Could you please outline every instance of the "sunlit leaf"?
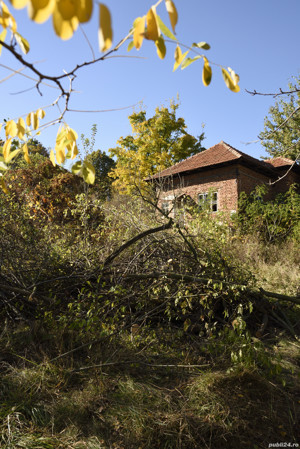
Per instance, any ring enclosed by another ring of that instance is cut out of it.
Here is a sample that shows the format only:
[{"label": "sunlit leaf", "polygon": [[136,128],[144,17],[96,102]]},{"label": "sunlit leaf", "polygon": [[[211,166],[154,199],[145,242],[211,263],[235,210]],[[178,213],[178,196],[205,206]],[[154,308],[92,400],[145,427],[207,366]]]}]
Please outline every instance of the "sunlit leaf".
[{"label": "sunlit leaf", "polygon": [[50,157],[49,155],[50,160],[55,168],[56,164],[55,155],[53,149],[51,149],[50,152]]},{"label": "sunlit leaf", "polygon": [[85,161],[83,162],[82,171],[82,175],[85,182],[89,184],[94,184],[95,180],[95,169],[92,164],[87,161]]},{"label": "sunlit leaf", "polygon": [[55,147],[56,153],[56,159],[59,165],[64,163],[66,158],[65,155],[65,149],[61,147],[57,146]]},{"label": "sunlit leaf", "polygon": [[24,158],[25,160],[28,164],[31,163],[29,156],[28,148],[26,143],[25,143],[22,148],[24,154]]},{"label": "sunlit leaf", "polygon": [[98,35],[99,45],[101,52],[105,52],[106,51],[111,47],[112,43],[113,33],[111,23],[111,17],[109,9],[103,4],[99,3],[99,15],[100,13],[99,22],[99,28]]},{"label": "sunlit leaf", "polygon": [[0,13],[0,25],[4,28],[6,28],[10,26],[11,24],[11,15],[8,8],[4,2],[2,1],[1,0],[0,5],[2,10]]},{"label": "sunlit leaf", "polygon": [[176,37],[174,35],[169,29],[163,22],[159,16],[160,15],[156,15],[157,21],[160,29],[163,34],[167,37],[171,39],[176,41]]},{"label": "sunlit leaf", "polygon": [[75,16],[76,12],[76,6],[74,1],[72,0],[57,0],[56,3],[56,7],[60,14],[63,20],[70,20]]},{"label": "sunlit leaf", "polygon": [[238,92],[240,91],[240,87],[236,84],[230,76],[226,69],[222,68],[222,72],[223,78],[227,87],[232,91],[234,92]]},{"label": "sunlit leaf", "polygon": [[79,22],[77,17],[75,17],[75,16],[68,20],[64,20],[60,12],[59,12],[58,8],[55,8],[55,9],[52,16],[53,26],[56,34],[63,40],[67,40],[71,38],[76,30],[78,26]]},{"label": "sunlit leaf", "polygon": [[25,7],[27,5],[28,1],[29,0],[10,0],[10,2],[15,9],[21,9]]},{"label": "sunlit leaf", "polygon": [[76,15],[80,23],[85,23],[89,21],[92,15],[93,9],[93,0],[77,0],[75,1],[76,7]]},{"label": "sunlit leaf", "polygon": [[37,23],[42,23],[46,21],[50,16],[53,12],[56,5],[56,0],[30,0],[28,3],[28,13],[30,18]]},{"label": "sunlit leaf", "polygon": [[8,157],[9,157],[10,150],[11,146],[12,138],[7,139],[3,146],[3,151],[2,149],[3,153],[4,161],[6,162]]},{"label": "sunlit leaf", "polygon": [[164,58],[166,54],[166,48],[164,40],[162,36],[160,36],[155,42],[155,44],[157,48],[157,53],[160,59],[164,59]]},{"label": "sunlit leaf", "polygon": [[146,16],[147,30],[145,37],[150,40],[156,41],[159,37],[159,30],[157,21],[156,16],[156,12],[154,7],[151,7],[148,12]]},{"label": "sunlit leaf", "polygon": [[45,116],[46,115],[44,110],[40,108],[36,111],[36,113],[39,118],[43,119]]},{"label": "sunlit leaf", "polygon": [[24,139],[24,135],[26,130],[26,126],[24,121],[22,117],[20,117],[17,124],[17,135],[20,140]]},{"label": "sunlit leaf", "polygon": [[177,45],[174,55],[175,61],[173,69],[173,71],[177,70],[177,69],[185,58],[189,52],[189,50],[182,54],[181,48]]},{"label": "sunlit leaf", "polygon": [[192,47],[200,48],[205,50],[209,50],[210,49],[210,45],[208,43],[204,42],[200,42],[198,43],[194,43],[193,42]]},{"label": "sunlit leaf", "polygon": [[210,84],[212,77],[212,70],[210,65],[206,57],[204,57],[204,64],[202,74],[202,79],[204,86],[208,86]]},{"label": "sunlit leaf", "polygon": [[33,113],[32,118],[32,126],[34,130],[37,130],[39,126],[39,120],[38,115],[37,113]]},{"label": "sunlit leaf", "polygon": [[21,50],[24,54],[27,54],[29,52],[30,48],[30,46],[28,42],[22,35],[17,32],[15,32],[14,35],[17,42]]},{"label": "sunlit leaf", "polygon": [[3,178],[1,178],[0,181],[0,185],[2,189],[5,194],[8,194],[9,191],[8,190],[5,182]]},{"label": "sunlit leaf", "polygon": [[172,0],[166,0],[166,8],[169,15],[170,22],[174,33],[175,33],[175,28],[178,21],[178,14],[175,5]]},{"label": "sunlit leaf", "polygon": [[82,173],[82,162],[80,161],[78,161],[74,164],[73,165],[71,169],[73,174],[78,175],[80,176]]},{"label": "sunlit leaf", "polygon": [[145,26],[145,18],[143,17],[139,17],[135,20],[134,24],[133,43],[133,44],[138,51],[140,49],[144,38]]},{"label": "sunlit leaf", "polygon": [[[5,27],[0,34],[0,41],[4,42],[6,37],[7,31],[7,30]],[[0,43],[0,56],[2,51],[2,46]]]},{"label": "sunlit leaf", "polygon": [[6,138],[10,135],[11,137],[15,137],[17,134],[17,126],[14,120],[11,120],[6,123],[5,130]]},{"label": "sunlit leaf", "polygon": [[8,168],[8,166],[2,161],[0,161],[0,170],[2,171],[6,171]]},{"label": "sunlit leaf", "polygon": [[186,58],[181,65],[181,68],[182,70],[189,66],[190,64],[203,57],[199,55],[200,56],[197,56],[193,58]]},{"label": "sunlit leaf", "polygon": [[130,52],[134,47],[134,41],[132,40],[129,44],[127,48],[127,51]]},{"label": "sunlit leaf", "polygon": [[12,161],[21,151],[20,149],[15,149],[17,150],[14,150],[10,152],[9,153],[4,161],[8,163]]},{"label": "sunlit leaf", "polygon": [[234,84],[238,84],[238,83],[240,80],[240,78],[238,74],[236,74],[234,70],[229,67],[228,66],[228,70],[232,79],[234,83]]},{"label": "sunlit leaf", "polygon": [[29,126],[31,125],[31,118],[32,112],[29,112],[29,113],[26,118],[26,125]]}]

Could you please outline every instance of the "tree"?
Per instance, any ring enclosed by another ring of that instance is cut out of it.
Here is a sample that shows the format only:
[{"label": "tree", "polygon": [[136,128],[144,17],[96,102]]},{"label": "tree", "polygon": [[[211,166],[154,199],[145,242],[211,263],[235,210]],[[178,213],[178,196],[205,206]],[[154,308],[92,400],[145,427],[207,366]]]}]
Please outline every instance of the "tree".
[{"label": "tree", "polygon": [[286,157],[295,160],[300,158],[300,75],[296,80],[296,87],[289,83],[289,89],[295,93],[291,94],[288,93],[271,107],[269,111],[269,115],[265,118],[264,125],[264,130],[259,134],[259,138],[262,140],[262,144],[271,157]]},{"label": "tree", "polygon": [[[178,18],[176,6],[172,0],[159,0],[141,17],[136,18],[129,32],[117,44],[113,45],[113,33],[110,10],[105,5],[99,2],[99,24],[98,33],[101,56],[96,57],[92,48],[93,58],[76,64],[67,72],[51,75],[40,70],[37,65],[25,57],[30,50],[30,42],[18,32],[16,20],[4,1],[0,0],[0,51],[7,52],[20,64],[20,69],[12,69],[15,74],[26,68],[28,73],[27,77],[33,80],[37,92],[41,95],[41,86],[46,83],[57,90],[50,107],[58,106],[59,114],[57,118],[40,126],[40,122],[44,119],[46,106],[42,106],[37,109],[17,118],[5,123],[5,141],[0,156],[0,170],[5,171],[16,155],[11,144],[13,139],[17,138],[25,159],[28,159],[27,139],[36,137],[41,129],[54,125],[60,125],[58,131],[54,150],[50,150],[50,159],[53,164],[63,164],[66,158],[75,159],[78,154],[77,142],[78,134],[66,123],[66,116],[70,110],[70,100],[74,92],[73,83],[75,79],[84,68],[104,61],[121,48],[125,43],[129,41],[128,50],[141,48],[144,39],[152,41],[159,58],[164,59],[166,52],[166,42],[175,46],[174,60],[174,71],[179,67],[184,68],[197,61],[202,61],[202,80],[205,87],[210,84],[212,76],[212,64],[219,66],[226,85],[232,92],[239,92],[239,77],[231,68],[222,66],[211,61],[206,57],[205,52],[211,48],[207,42],[194,43],[188,46],[180,42],[175,35],[175,30]],[[93,13],[93,0],[87,0],[70,2],[33,0],[9,0],[14,8],[21,9],[27,6],[29,17],[37,23],[43,23],[51,17],[55,33],[62,39],[70,39],[80,25],[90,21]],[[95,176],[93,167],[85,159],[74,164],[74,173],[79,174],[89,183],[93,183]],[[172,32],[163,22],[156,12],[164,2],[172,30]],[[0,186],[6,190],[5,183],[0,175]],[[182,48],[188,49],[182,54]],[[10,31],[9,39],[6,37]]]},{"label": "tree", "polygon": [[110,195],[111,191],[112,179],[109,175],[110,171],[114,169],[116,165],[115,161],[104,152],[98,149],[87,156],[87,161],[91,163],[95,170],[95,188],[100,192],[101,196],[106,197]]},{"label": "tree", "polygon": [[180,105],[171,102],[170,109],[164,106],[156,108],[154,116],[146,120],[146,110],[129,115],[129,120],[132,126],[133,134],[126,137],[121,137],[118,142],[119,146],[109,150],[111,156],[117,157],[116,166],[109,175],[115,180],[113,184],[116,189],[123,193],[131,193],[137,185],[142,189],[145,184],[144,179],[178,162],[203,150],[202,143],[204,136],[203,131],[198,139],[187,133],[184,118],[176,118],[176,111]]}]

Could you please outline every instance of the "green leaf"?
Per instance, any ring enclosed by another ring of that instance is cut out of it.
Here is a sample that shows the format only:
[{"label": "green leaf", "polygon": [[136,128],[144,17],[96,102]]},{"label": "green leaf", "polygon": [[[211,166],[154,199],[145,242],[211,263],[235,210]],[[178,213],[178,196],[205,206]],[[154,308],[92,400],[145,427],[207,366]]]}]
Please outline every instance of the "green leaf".
[{"label": "green leaf", "polygon": [[74,163],[71,169],[73,174],[77,175],[81,175],[82,173],[82,163],[81,161],[77,161],[75,164]]},{"label": "green leaf", "polygon": [[94,184],[95,180],[95,169],[92,164],[86,161],[83,162],[82,171],[82,175],[85,182],[89,184]]},{"label": "green leaf", "polygon": [[186,58],[181,65],[181,68],[182,70],[189,66],[190,64],[203,57],[199,55],[200,56],[197,56],[193,58]]},{"label": "green leaf", "polygon": [[197,43],[193,43],[192,46],[193,47],[200,48],[205,50],[209,50],[211,48],[209,44],[205,42],[201,42]]},{"label": "green leaf", "polygon": [[160,29],[163,34],[167,37],[171,39],[176,41],[177,40],[173,33],[169,30],[169,29],[163,22],[159,16],[157,14],[157,21]]},{"label": "green leaf", "polygon": [[30,46],[28,42],[20,33],[16,32],[15,31],[14,35],[17,42],[20,48],[24,54],[27,54],[29,52],[30,48]]},{"label": "green leaf", "polygon": [[134,41],[132,40],[129,44],[127,48],[128,53],[130,51],[134,48]]},{"label": "green leaf", "polygon": [[166,54],[166,48],[164,40],[162,36],[160,36],[155,42],[155,44],[157,48],[157,53],[160,59],[164,59],[164,58]]}]

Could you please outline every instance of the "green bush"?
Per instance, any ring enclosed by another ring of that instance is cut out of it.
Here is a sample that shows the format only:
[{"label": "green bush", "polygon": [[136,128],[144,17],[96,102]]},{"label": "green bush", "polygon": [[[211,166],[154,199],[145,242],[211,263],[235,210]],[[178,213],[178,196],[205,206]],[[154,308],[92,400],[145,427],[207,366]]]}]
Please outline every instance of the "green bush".
[{"label": "green bush", "polygon": [[264,200],[269,189],[265,186],[258,186],[248,197],[243,191],[239,200],[239,211],[234,220],[239,231],[243,234],[258,234],[264,242],[268,243],[281,242],[290,239],[300,242],[300,227],[299,223],[300,215],[300,196],[297,192],[297,187],[294,183],[286,193],[282,194],[278,194],[274,200],[270,201]]}]

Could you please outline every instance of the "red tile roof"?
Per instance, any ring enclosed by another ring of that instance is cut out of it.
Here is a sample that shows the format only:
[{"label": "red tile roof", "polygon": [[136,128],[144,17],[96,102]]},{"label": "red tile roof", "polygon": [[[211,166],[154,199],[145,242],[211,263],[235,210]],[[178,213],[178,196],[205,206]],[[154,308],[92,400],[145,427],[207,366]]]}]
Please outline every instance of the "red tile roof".
[{"label": "red tile roof", "polygon": [[153,176],[152,179],[169,176],[182,173],[209,167],[215,167],[221,164],[237,161],[246,163],[249,165],[254,166],[258,169],[267,170],[268,172],[273,171],[269,163],[254,158],[234,148],[225,142],[221,141],[221,142],[208,149],[186,159],[168,168]]},{"label": "red tile roof", "polygon": [[266,159],[265,162],[272,165],[274,167],[284,167],[293,165],[296,162],[290,159],[281,157],[277,157],[277,158],[270,159]]}]

